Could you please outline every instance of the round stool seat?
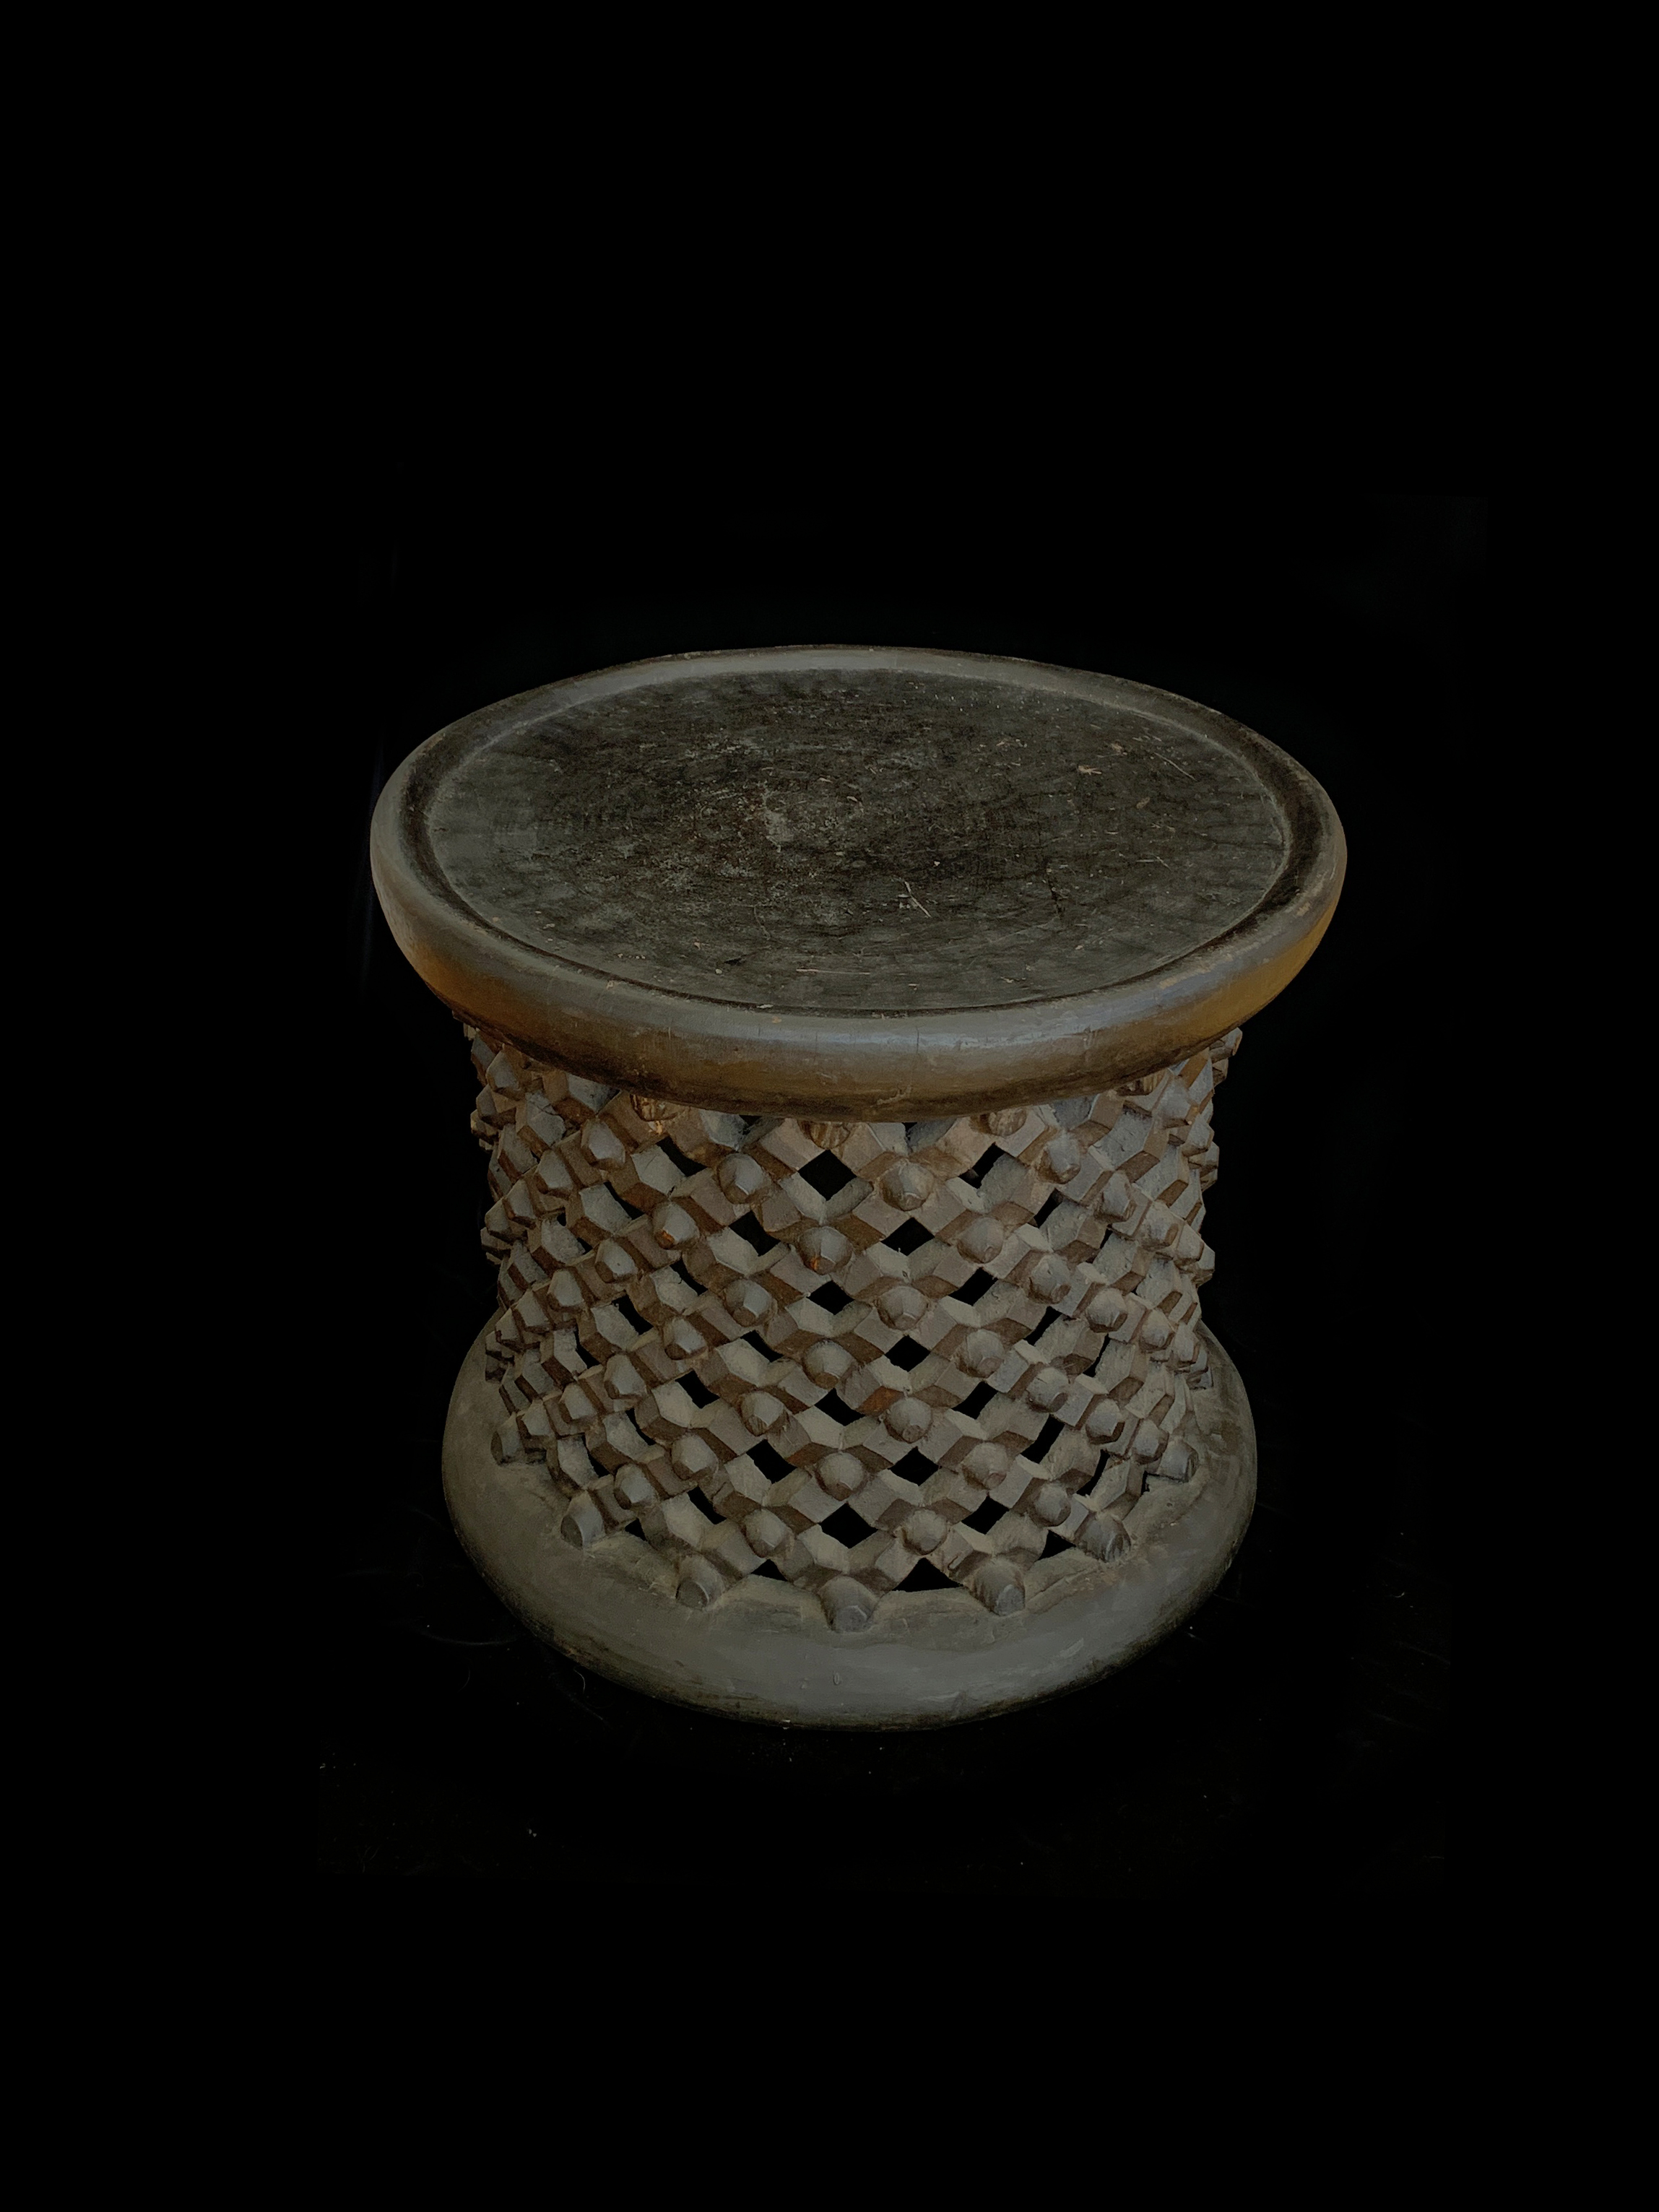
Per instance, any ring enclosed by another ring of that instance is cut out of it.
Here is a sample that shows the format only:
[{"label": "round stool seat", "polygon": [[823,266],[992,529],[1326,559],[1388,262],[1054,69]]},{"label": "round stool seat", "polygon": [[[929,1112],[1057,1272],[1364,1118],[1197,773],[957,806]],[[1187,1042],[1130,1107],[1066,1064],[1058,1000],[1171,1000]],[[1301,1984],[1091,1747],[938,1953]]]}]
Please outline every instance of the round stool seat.
[{"label": "round stool seat", "polygon": [[1342,883],[1341,828],[1317,782],[1265,739],[1208,708],[1115,678],[944,651],[805,647],[684,655],[571,678],[471,715],[422,745],[386,787],[372,826],[374,880],[399,946],[466,1028],[482,1085],[473,1117],[494,1191],[483,1239],[498,1267],[498,1307],[458,1381],[444,1449],[450,1510],[478,1567],[532,1628],[585,1664],[655,1693],[747,1717],[831,1725],[918,1726],[995,1711],[1086,1682],[1169,1632],[1213,1588],[1241,1539],[1254,1495],[1255,1442],[1243,1385],[1201,1322],[1204,1195],[1217,1170],[1213,1099],[1248,1017],[1284,988],[1319,943]]},{"label": "round stool seat", "polygon": [[428,740],[392,779],[374,819],[374,880],[399,945],[435,991],[471,1018],[592,1079],[739,1112],[811,1111],[907,1119],[1072,1095],[1166,1061],[1244,1020],[1285,985],[1319,941],[1340,891],[1344,845],[1333,809],[1316,781],[1267,741],[1212,710],[1115,678],[943,652],[805,648],[683,656],[578,678],[486,708]]}]

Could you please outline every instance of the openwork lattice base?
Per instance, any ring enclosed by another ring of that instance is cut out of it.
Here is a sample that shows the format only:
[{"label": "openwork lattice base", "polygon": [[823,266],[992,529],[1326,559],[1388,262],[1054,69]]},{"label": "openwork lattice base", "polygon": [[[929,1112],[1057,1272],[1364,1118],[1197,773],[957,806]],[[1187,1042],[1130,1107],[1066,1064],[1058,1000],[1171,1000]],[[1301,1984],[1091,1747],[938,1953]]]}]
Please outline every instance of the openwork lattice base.
[{"label": "openwork lattice base", "polygon": [[[1198,1305],[1214,1261],[1200,1228],[1216,1164],[1212,1094],[1239,1041],[1236,1030],[1176,1066],[1079,1099],[919,1123],[830,1122],[717,1114],[588,1083],[471,1029],[483,1085],[473,1116],[496,1195],[483,1233],[499,1261],[499,1317],[479,1341],[480,1394],[458,1397],[450,1453],[456,1516],[484,1569],[554,1641],[666,1693],[749,1710],[777,1670],[776,1632],[811,1650],[849,1638],[933,1649],[942,1662],[1032,1607],[1069,1620],[1065,1678],[1029,1688],[1016,1636],[980,1684],[871,1683],[842,1711],[830,1666],[823,1718],[957,1717],[1084,1680],[1167,1626],[1167,1606],[1193,1604],[1237,1534],[1249,1419],[1241,1395],[1223,1416],[1229,1476],[1218,1474],[1197,1409],[1214,1397],[1214,1370]],[[1123,1561],[1197,1512],[1203,1546],[1124,1578]],[[660,1622],[661,1608],[724,1615],[751,1582],[758,1593],[721,1630]],[[771,1655],[745,1669],[727,1648],[759,1633]],[[608,1620],[623,1591],[640,1620],[626,1637]],[[1121,1620],[1122,1587],[1144,1592]]]},{"label": "openwork lattice base", "polygon": [[1213,1386],[1194,1402],[1194,1474],[1184,1483],[1152,1476],[1126,1519],[1133,1541],[1109,1565],[1073,1546],[1026,1568],[1022,1609],[999,1616],[961,1588],[897,1589],[875,1608],[871,1626],[854,1632],[832,1629],[812,1591],[769,1577],[746,1577],[715,1607],[696,1611],[677,1601],[674,1563],[622,1530],[578,1551],[556,1534],[566,1501],[541,1464],[525,1459],[502,1467],[489,1447],[496,1411],[480,1336],[466,1362],[454,1393],[445,1443],[445,1480],[452,1516],[472,1559],[501,1599],[542,1638],[586,1668],[650,1694],[744,1720],[823,1727],[916,1728],[971,1721],[1082,1686],[1134,1658],[1174,1629],[1207,1597],[1231,1561],[1249,1520],[1255,1487],[1255,1441],[1245,1394],[1224,1347],[1206,1336]]}]

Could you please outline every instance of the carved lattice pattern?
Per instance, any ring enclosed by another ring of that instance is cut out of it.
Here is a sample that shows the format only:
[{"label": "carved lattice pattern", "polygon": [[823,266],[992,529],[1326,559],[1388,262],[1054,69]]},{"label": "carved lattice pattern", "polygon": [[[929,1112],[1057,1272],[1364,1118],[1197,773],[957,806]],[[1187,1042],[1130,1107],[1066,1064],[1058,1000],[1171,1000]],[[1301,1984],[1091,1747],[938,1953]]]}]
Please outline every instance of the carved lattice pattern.
[{"label": "carved lattice pattern", "polygon": [[1200,1231],[1218,1158],[1210,1118],[1238,1030],[1175,1066],[1093,1096],[981,1115],[905,1124],[750,1119],[648,1099],[574,1077],[469,1027],[482,1089],[471,1126],[490,1153],[485,1246],[500,1261],[500,1313],[486,1351],[507,1415],[495,1440],[498,1458],[542,1455],[565,1503],[561,1531],[583,1547],[625,1530],[674,1561],[682,1600],[712,1604],[744,1576],[774,1573],[817,1595],[834,1626],[864,1627],[884,1595],[904,1583],[956,1584],[998,1614],[1019,1609],[1030,1564],[1065,1544],[1110,1561],[1132,1542],[1129,1522],[1149,1475],[1185,1481],[1194,1468],[1188,1394],[1210,1382],[1196,1323],[1214,1257]]}]

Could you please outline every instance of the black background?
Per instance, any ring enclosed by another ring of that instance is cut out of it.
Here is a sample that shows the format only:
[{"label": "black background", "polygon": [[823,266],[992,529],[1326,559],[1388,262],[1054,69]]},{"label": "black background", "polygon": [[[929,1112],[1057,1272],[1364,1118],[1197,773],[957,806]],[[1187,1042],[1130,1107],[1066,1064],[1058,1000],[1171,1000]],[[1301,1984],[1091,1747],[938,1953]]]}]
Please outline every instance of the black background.
[{"label": "black background", "polygon": [[[669,1885],[781,1929],[823,1890],[1134,1898],[1188,1890],[1207,1873],[1286,1900],[1438,1893],[1442,1881],[1446,1643],[1442,1527],[1452,1484],[1436,1382],[1456,1301],[1421,1249],[1456,1205],[1457,1091],[1437,1011],[1459,775],[1481,733],[1473,712],[1485,574],[1485,501],[1459,495],[1127,495],[1105,483],[953,507],[850,484],[841,500],[601,498],[562,479],[506,481],[495,468],[407,465],[364,477],[324,566],[335,682],[342,1052],[352,1096],[376,1102],[349,1174],[337,1291],[352,1322],[325,1533],[319,1867],[325,1874],[503,1876],[615,1888]],[[1205,1230],[1218,1255],[1205,1316],[1241,1366],[1259,1430],[1260,1503],[1237,1565],[1192,1625],[1115,1680],[1019,1715],[918,1735],[817,1735],[706,1719],[614,1688],[532,1642],[484,1591],[447,1528],[439,1446],[452,1378],[494,1300],[479,1243],[485,1161],[466,1127],[475,1085],[460,1029],[400,959],[368,886],[365,824],[386,774],[430,732],[477,706],[554,678],[656,653],[734,646],[830,641],[952,647],[1107,671],[1205,701],[1263,732],[1321,778],[1346,823],[1348,887],[1323,947],[1285,994],[1252,1021],[1217,1109],[1222,1164]]]}]

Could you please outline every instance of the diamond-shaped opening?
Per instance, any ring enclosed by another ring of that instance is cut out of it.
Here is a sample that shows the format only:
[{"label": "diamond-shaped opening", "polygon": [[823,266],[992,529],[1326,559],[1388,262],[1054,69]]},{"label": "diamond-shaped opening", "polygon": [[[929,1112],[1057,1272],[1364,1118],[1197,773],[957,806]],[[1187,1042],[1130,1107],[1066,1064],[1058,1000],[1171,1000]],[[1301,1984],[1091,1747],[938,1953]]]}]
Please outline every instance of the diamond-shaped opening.
[{"label": "diamond-shaped opening", "polygon": [[985,1293],[994,1285],[998,1279],[981,1267],[970,1276],[955,1294],[958,1302],[969,1305],[975,1304]]},{"label": "diamond-shaped opening", "polygon": [[1028,1447],[1025,1455],[1036,1463],[1040,1464],[1050,1448],[1066,1431],[1065,1425],[1051,1416],[1046,1422],[1035,1442]]},{"label": "diamond-shaped opening", "polygon": [[760,1255],[769,1254],[774,1248],[774,1240],[768,1236],[753,1213],[746,1212],[732,1223],[732,1230]]},{"label": "diamond-shaped opening", "polygon": [[704,1287],[690,1272],[684,1261],[677,1261],[672,1263],[672,1270],[690,1289],[701,1295]]},{"label": "diamond-shaped opening", "polygon": [[907,1255],[932,1240],[931,1232],[912,1218],[902,1222],[884,1242],[889,1249]]},{"label": "diamond-shaped opening", "polygon": [[821,1196],[826,1199],[832,1198],[848,1183],[854,1179],[853,1170],[848,1168],[831,1152],[824,1152],[800,1170],[802,1178]]},{"label": "diamond-shaped opening", "polygon": [[818,1401],[817,1409],[838,1423],[844,1425],[850,1424],[858,1418],[854,1410],[833,1389]]},{"label": "diamond-shaped opening", "polygon": [[999,1148],[994,1144],[988,1146],[975,1165],[963,1171],[957,1179],[973,1188],[977,1188],[1001,1154]]},{"label": "diamond-shaped opening", "polygon": [[741,1340],[753,1349],[770,1364],[775,1356],[771,1347],[757,1334],[752,1331],[746,1333]]},{"label": "diamond-shaped opening", "polygon": [[857,1545],[872,1533],[870,1527],[849,1505],[843,1504],[820,1525],[826,1533],[849,1548]]},{"label": "diamond-shaped opening", "polygon": [[891,1364],[903,1371],[909,1372],[919,1367],[930,1355],[926,1346],[906,1337],[891,1347],[886,1356]]},{"label": "diamond-shaped opening", "polygon": [[927,1481],[937,1471],[934,1463],[919,1450],[912,1449],[892,1468],[893,1474],[901,1479],[920,1486]]},{"label": "diamond-shaped opening", "polygon": [[614,1308],[627,1322],[630,1327],[641,1333],[646,1333],[649,1327],[627,1297],[623,1296],[613,1301]]},{"label": "diamond-shaped opening", "polygon": [[821,1289],[811,1294],[811,1302],[832,1315],[838,1313],[852,1302],[849,1294],[838,1285],[831,1281],[825,1283]]},{"label": "diamond-shaped opening", "polygon": [[670,1138],[665,1137],[658,1140],[659,1149],[676,1168],[682,1177],[689,1177],[702,1172],[700,1164],[678,1149]]},{"label": "diamond-shaped opening", "polygon": [[631,1204],[613,1188],[611,1193],[611,1196],[623,1210],[635,1219],[641,1218],[641,1211],[640,1207]]},{"label": "diamond-shaped opening", "polygon": [[1026,1341],[1035,1342],[1041,1339],[1060,1316],[1058,1307],[1048,1307],[1042,1319],[1031,1331]]},{"label": "diamond-shaped opening", "polygon": [[684,1494],[690,1499],[704,1518],[712,1523],[720,1523],[723,1518],[699,1487],[694,1486]]},{"label": "diamond-shaped opening", "polygon": [[1040,1558],[1045,1559],[1056,1556],[1074,1547],[1071,1541],[1059,1534],[1057,1531],[1049,1530]]},{"label": "diamond-shaped opening", "polygon": [[714,1402],[716,1395],[694,1372],[688,1371],[680,1379],[680,1386],[696,1406],[705,1407]]},{"label": "diamond-shaped opening", "polygon": [[1005,1509],[988,1494],[973,1513],[964,1517],[963,1524],[980,1534],[988,1534],[1003,1516]]},{"label": "diamond-shaped opening", "polygon": [[1033,1218],[1033,1226],[1042,1227],[1062,1202],[1062,1194],[1058,1190],[1054,1190]]},{"label": "diamond-shaped opening", "polygon": [[907,1591],[951,1589],[958,1587],[924,1557],[919,1560],[906,1577],[902,1588]]},{"label": "diamond-shaped opening", "polygon": [[767,1559],[763,1561],[755,1572],[757,1578],[765,1578],[781,1582],[787,1580],[772,1560]]},{"label": "diamond-shaped opening", "polygon": [[747,1455],[771,1481],[779,1481],[793,1471],[789,1463],[770,1443],[763,1439],[750,1446]]},{"label": "diamond-shaped opening", "polygon": [[962,1402],[957,1410],[969,1419],[976,1419],[996,1395],[990,1381],[984,1381],[978,1384]]}]

